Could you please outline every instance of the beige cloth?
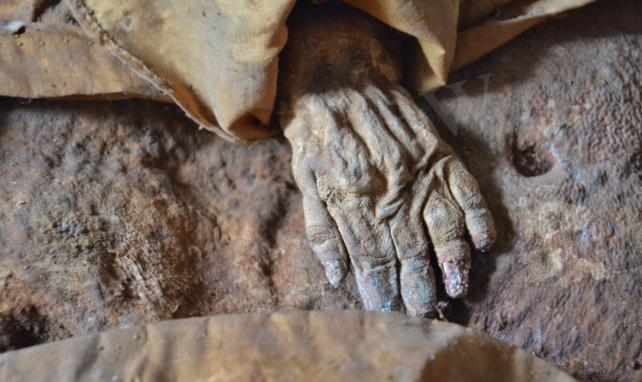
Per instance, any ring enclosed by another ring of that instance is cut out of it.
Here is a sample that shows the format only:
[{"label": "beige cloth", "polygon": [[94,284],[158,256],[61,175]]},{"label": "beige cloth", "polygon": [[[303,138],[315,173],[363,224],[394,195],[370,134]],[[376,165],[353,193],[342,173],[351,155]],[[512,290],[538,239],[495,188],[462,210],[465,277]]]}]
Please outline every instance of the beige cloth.
[{"label": "beige cloth", "polygon": [[410,317],[397,313],[380,313],[360,311],[325,311],[235,315],[177,320],[95,334],[33,347],[0,355],[0,381],[134,381],[138,382],[149,381],[376,381],[515,382],[574,381],[571,377],[521,349],[467,328],[451,324]]},{"label": "beige cloth", "polygon": [[[278,55],[287,40],[286,20],[296,0],[212,0],[194,1],[172,0],[64,0],[80,26],[73,25],[44,27],[30,18],[39,0],[7,0],[0,5],[0,18],[5,24],[20,19],[27,22],[21,34],[6,25],[0,35],[0,95],[30,98],[44,97],[101,96],[114,98],[139,97],[174,101],[201,125],[233,141],[271,136],[281,131],[273,116],[278,70]],[[517,0],[507,5],[510,9],[508,19],[490,19],[483,23],[478,20],[510,0],[447,0],[343,0],[399,30],[415,37],[405,47],[405,85],[417,95],[446,84],[448,73],[478,58],[549,16],[581,6],[595,0]]]},{"label": "beige cloth", "polygon": [[[104,49],[87,38],[81,28],[64,24],[30,24],[29,33],[25,33],[18,38],[5,34],[0,46],[0,90],[3,95],[33,98],[38,97],[71,97],[81,95],[103,96],[110,99],[138,97],[162,100],[170,100],[165,94],[124,66]],[[14,27],[21,28],[22,24],[16,23]]]}]

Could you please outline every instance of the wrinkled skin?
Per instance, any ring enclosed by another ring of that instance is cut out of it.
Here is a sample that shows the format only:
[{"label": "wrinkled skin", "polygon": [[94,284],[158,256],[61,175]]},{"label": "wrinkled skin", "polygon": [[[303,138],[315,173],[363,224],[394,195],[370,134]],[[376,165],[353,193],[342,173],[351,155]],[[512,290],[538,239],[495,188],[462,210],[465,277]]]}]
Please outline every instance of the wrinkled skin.
[{"label": "wrinkled skin", "polygon": [[442,141],[426,116],[416,105],[411,96],[400,84],[402,73],[397,32],[365,14],[347,6],[328,4],[313,7],[300,2],[289,22],[290,38],[280,57],[280,77],[277,110],[286,136],[293,148],[293,169],[296,180],[303,194],[307,236],[313,250],[324,265],[329,281],[335,286],[345,277],[351,264],[366,309],[378,311],[406,311],[409,315],[431,317],[436,313],[436,293],[435,276],[430,264],[429,242],[433,244],[448,294],[455,299],[467,295],[472,252],[466,237],[471,239],[476,249],[484,251],[491,247],[496,236],[492,219],[475,181],[449,146]]}]

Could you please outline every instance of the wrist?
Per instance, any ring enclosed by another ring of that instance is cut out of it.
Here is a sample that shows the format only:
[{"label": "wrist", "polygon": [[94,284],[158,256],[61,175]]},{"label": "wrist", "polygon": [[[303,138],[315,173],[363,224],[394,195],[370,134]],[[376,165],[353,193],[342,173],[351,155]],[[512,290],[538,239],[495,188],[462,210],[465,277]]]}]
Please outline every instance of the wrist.
[{"label": "wrist", "polygon": [[277,112],[282,113],[296,101],[305,95],[327,93],[346,88],[361,89],[373,85],[382,89],[391,88],[401,82],[402,68],[397,32],[374,18],[361,11],[344,4],[330,4],[312,5],[305,2],[297,5],[288,21],[289,33],[288,42],[279,56],[279,71],[277,105]]}]

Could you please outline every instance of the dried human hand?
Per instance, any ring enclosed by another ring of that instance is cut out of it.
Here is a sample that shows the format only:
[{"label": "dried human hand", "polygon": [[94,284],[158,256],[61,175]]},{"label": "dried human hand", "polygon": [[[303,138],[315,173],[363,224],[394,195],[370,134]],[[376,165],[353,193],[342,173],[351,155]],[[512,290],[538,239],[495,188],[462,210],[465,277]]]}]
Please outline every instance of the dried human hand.
[{"label": "dried human hand", "polygon": [[399,86],[385,93],[372,85],[360,91],[349,89],[304,97],[296,103],[294,117],[285,124],[285,133],[293,148],[293,168],[295,177],[303,193],[307,235],[312,248],[324,265],[330,282],[336,285],[347,273],[349,259],[353,268],[366,309],[386,311],[402,310],[402,300],[409,314],[422,316],[434,314],[436,299],[434,274],[430,266],[428,236],[432,242],[443,274],[448,294],[454,298],[466,296],[468,286],[468,273],[471,264],[470,249],[465,236],[467,227],[476,249],[487,250],[492,245],[495,235],[492,219],[475,181],[449,147],[438,138],[426,116],[417,107],[408,93]]},{"label": "dried human hand", "polygon": [[[493,222],[476,182],[449,146],[440,139],[427,117],[417,106],[408,92],[399,84],[400,70],[395,54],[394,35],[381,36],[377,22],[354,10],[344,9],[339,17],[316,9],[312,16],[296,18],[306,23],[291,25],[292,36],[282,56],[282,72],[287,75],[280,83],[279,113],[284,131],[293,148],[293,172],[303,195],[307,235],[312,248],[324,265],[329,281],[335,285],[344,278],[351,263],[367,310],[396,311],[406,309],[407,313],[418,316],[434,316],[436,303],[435,278],[430,264],[429,239],[433,244],[448,294],[454,298],[466,296],[468,286],[468,274],[471,264],[471,250],[466,238],[468,232],[476,248],[483,251],[491,247],[495,238]],[[315,44],[314,52],[309,55],[292,53],[307,47],[312,39]]]}]

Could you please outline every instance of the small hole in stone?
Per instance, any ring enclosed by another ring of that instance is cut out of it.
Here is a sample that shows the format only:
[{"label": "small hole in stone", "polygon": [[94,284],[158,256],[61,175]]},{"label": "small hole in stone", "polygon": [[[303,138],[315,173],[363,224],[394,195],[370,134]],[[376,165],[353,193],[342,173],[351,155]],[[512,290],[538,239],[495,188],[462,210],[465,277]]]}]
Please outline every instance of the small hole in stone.
[{"label": "small hole in stone", "polygon": [[632,366],[634,370],[640,370],[642,367],[642,363],[639,361],[635,361]]},{"label": "small hole in stone", "polygon": [[32,346],[46,342],[46,319],[42,317],[35,307],[30,306],[17,312],[12,312],[7,315],[0,316],[0,352],[10,351]]},{"label": "small hole in stone", "polygon": [[522,175],[528,177],[533,177],[542,175],[550,171],[556,163],[555,157],[551,153],[548,147],[532,143],[526,144],[521,144],[516,142],[513,146],[512,152],[513,162],[518,172]]},{"label": "small hole in stone", "polygon": [[19,36],[20,35],[24,34],[26,31],[26,27],[24,26],[20,26],[14,33],[13,31],[13,35]]}]

